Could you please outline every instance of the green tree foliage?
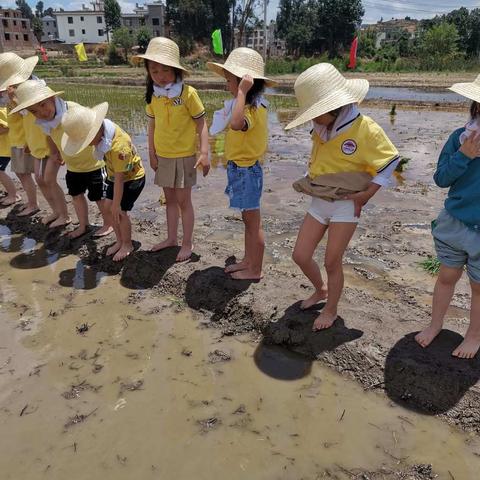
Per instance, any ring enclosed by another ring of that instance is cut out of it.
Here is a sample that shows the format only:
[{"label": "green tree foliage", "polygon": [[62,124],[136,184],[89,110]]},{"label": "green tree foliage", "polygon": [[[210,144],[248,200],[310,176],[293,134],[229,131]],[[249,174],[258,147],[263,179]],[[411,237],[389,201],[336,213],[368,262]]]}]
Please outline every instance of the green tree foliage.
[{"label": "green tree foliage", "polygon": [[136,41],[137,39],[137,45],[139,46],[140,50],[141,53],[145,53],[145,52],[150,41],[152,37],[151,31],[147,28],[145,27],[141,27],[137,32]]},{"label": "green tree foliage", "polygon": [[15,2],[17,6],[18,10],[20,10],[22,17],[25,18],[32,19],[34,15],[33,14],[32,10],[28,3],[24,0],[16,0]]},{"label": "green tree foliage", "polygon": [[54,14],[54,9],[52,7],[48,7],[50,8],[45,9],[43,13],[43,16],[53,16]]},{"label": "green tree foliage", "polygon": [[107,34],[121,27],[121,9],[119,3],[115,0],[104,0],[104,8],[105,22]]},{"label": "green tree foliage", "polygon": [[421,39],[421,48],[424,54],[433,56],[444,55],[456,55],[459,51],[458,45],[460,37],[457,28],[452,24],[444,22],[434,26],[425,32],[424,33]]},{"label": "green tree foliage", "polygon": [[113,31],[112,39],[113,41],[112,43],[122,48],[124,52],[125,63],[128,63],[128,53],[135,43],[135,37],[129,33],[129,29],[126,27],[122,27]]},{"label": "green tree foliage", "polygon": [[40,42],[43,35],[43,24],[40,18],[36,16],[35,15],[32,19],[32,29],[36,38],[37,38],[38,42]]},{"label": "green tree foliage", "polygon": [[40,18],[44,16],[44,2],[40,0],[40,1],[37,2],[35,9],[35,15]]},{"label": "green tree foliage", "polygon": [[374,29],[367,29],[359,33],[358,42],[358,47],[357,54],[359,57],[371,59],[375,57],[376,53],[376,49],[377,33]]}]

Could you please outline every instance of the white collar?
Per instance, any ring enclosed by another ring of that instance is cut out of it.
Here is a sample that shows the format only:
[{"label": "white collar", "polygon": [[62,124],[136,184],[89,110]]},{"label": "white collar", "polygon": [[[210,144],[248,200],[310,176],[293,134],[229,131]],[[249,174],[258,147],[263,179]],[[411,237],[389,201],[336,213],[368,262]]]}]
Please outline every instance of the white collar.
[{"label": "white collar", "polygon": [[104,134],[99,144],[95,147],[94,154],[96,160],[103,160],[106,153],[108,153],[111,149],[115,134],[116,126],[111,120],[105,119],[103,123],[104,130]]},{"label": "white collar", "polygon": [[55,97],[55,105],[56,111],[55,115],[53,119],[48,121],[46,120],[37,119],[35,123],[41,127],[45,134],[50,135],[52,130],[60,124],[64,114],[67,110],[67,103],[62,99],[58,97]]},{"label": "white collar", "polygon": [[162,97],[173,98],[178,97],[181,95],[183,88],[183,81],[167,84],[164,88],[154,83],[153,85],[154,95],[157,97]]},{"label": "white collar", "polygon": [[333,125],[331,130],[328,130],[327,126],[318,124],[312,121],[314,130],[319,136],[325,142],[334,138],[344,131],[349,129],[354,121],[360,114],[358,107],[358,104],[355,103],[343,106]]}]

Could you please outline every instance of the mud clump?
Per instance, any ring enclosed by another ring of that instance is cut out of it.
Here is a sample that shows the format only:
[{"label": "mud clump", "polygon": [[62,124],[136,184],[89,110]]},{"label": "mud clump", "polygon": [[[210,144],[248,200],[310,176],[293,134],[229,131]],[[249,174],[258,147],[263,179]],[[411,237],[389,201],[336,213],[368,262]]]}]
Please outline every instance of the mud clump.
[{"label": "mud clump", "polygon": [[209,363],[213,363],[211,364],[229,361],[232,359],[231,355],[227,353],[217,349],[208,354]]}]

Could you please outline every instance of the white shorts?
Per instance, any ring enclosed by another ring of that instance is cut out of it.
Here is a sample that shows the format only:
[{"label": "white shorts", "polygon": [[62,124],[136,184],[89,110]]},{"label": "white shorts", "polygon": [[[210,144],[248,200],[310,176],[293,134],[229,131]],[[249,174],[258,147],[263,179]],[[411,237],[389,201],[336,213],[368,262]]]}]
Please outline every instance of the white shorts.
[{"label": "white shorts", "polygon": [[359,223],[359,217],[355,217],[354,212],[354,204],[353,200],[339,200],[331,202],[318,198],[314,197],[308,212],[313,218],[322,224],[327,225],[330,223],[338,223],[342,222],[349,223]]}]

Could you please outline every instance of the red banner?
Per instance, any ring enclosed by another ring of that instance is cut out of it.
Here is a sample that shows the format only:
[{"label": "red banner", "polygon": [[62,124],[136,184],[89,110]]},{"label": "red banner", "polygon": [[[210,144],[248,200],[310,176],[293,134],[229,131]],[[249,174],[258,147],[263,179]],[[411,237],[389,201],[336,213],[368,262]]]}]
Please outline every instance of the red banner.
[{"label": "red banner", "polygon": [[350,53],[350,62],[348,66],[349,69],[355,69],[356,67],[357,55],[358,41],[358,37],[356,36],[353,41],[351,46]]}]

